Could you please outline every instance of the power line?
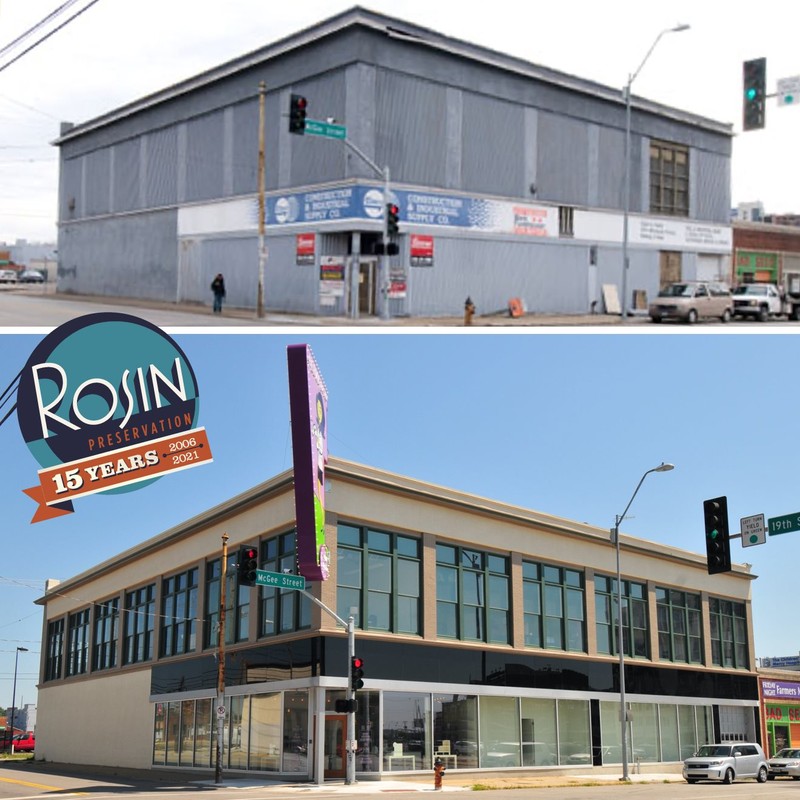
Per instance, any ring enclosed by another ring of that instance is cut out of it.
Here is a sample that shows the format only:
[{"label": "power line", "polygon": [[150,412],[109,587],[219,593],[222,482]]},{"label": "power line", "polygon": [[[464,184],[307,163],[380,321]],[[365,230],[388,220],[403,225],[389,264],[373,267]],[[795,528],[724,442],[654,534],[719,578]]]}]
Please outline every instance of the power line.
[{"label": "power line", "polygon": [[[0,73],[37,47],[78,17],[98,2],[100,0],[91,0],[86,6],[76,12],[61,24],[42,36],[32,44],[6,63],[0,66]],[[70,2],[63,5],[70,5],[73,3]]]}]

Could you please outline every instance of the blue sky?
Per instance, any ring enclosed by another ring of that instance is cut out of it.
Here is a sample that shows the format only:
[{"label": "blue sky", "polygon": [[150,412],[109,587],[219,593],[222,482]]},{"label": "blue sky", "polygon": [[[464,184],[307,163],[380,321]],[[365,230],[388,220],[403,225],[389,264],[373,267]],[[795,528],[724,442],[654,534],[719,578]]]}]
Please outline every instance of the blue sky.
[{"label": "blue sky", "polygon": [[[651,335],[592,332],[368,334],[291,332],[173,334],[195,369],[201,398],[200,422],[208,431],[215,462],[166,477],[142,490],[115,496],[93,496],[75,500],[75,514],[32,525],[33,503],[21,491],[34,484],[38,466],[24,444],[14,417],[0,428],[0,503],[4,543],[0,576],[0,706],[11,705],[15,647],[29,647],[19,658],[17,703],[35,702],[42,609],[34,604],[47,578],[65,579],[292,466],[285,346],[303,341],[311,345],[329,391],[329,449],[332,454],[453,488],[603,527],[611,527],[628,502],[643,472],[666,460],[675,464],[673,472],[648,475],[622,527],[624,533],[701,553],[704,549],[702,501],[727,494],[732,530],[737,531],[740,517],[762,512],[768,517],[800,511],[798,492],[797,359],[800,337],[772,327],[749,333]],[[732,545],[733,561],[753,564],[756,656],[797,655],[800,641],[785,624],[795,581],[794,558],[800,556],[800,533],[790,533],[744,550],[737,540]],[[19,372],[41,336],[7,333],[0,349],[0,390]]]}]

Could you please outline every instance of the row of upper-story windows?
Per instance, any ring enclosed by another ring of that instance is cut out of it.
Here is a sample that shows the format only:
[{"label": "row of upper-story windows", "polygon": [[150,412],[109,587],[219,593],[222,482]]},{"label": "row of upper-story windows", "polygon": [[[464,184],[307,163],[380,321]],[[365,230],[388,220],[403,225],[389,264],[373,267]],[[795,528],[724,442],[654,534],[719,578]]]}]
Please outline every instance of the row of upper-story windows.
[{"label": "row of upper-story windows", "polygon": [[[172,657],[218,646],[221,586],[220,557],[161,579],[159,589],[155,581],[48,623],[44,680],[50,680],[150,661],[157,657]],[[345,619],[352,616],[358,629],[420,636],[423,631],[423,560],[421,538],[340,522],[337,531],[336,614]],[[623,579],[621,615],[617,613],[617,581],[612,576],[593,575],[596,653],[618,655],[621,617],[622,646],[627,656],[652,659],[649,602],[655,601],[657,660],[702,665],[704,645],[700,594],[657,586],[651,598],[644,583]],[[511,558],[506,555],[440,542],[435,547],[435,621],[437,638],[503,645],[513,644]],[[523,646],[579,653],[590,652],[586,619],[587,594],[584,570],[525,559],[521,560]],[[746,604],[713,597],[709,599],[710,629],[707,634],[714,666],[749,668]],[[296,590],[262,586],[257,589],[257,636],[261,638],[311,628],[311,602]],[[225,641],[229,644],[249,640],[252,589],[236,585],[236,552],[229,554],[226,575]],[[296,544],[294,531],[264,539],[259,546],[259,568],[272,572],[296,572]],[[202,611],[198,608],[201,576],[204,582]]]}]

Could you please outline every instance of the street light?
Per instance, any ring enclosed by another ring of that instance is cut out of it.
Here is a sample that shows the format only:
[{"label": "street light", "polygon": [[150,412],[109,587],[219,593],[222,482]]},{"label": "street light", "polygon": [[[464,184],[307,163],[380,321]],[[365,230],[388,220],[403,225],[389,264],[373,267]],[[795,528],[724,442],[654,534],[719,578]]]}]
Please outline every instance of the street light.
[{"label": "street light", "polygon": [[14,726],[16,691],[18,660],[19,652],[28,652],[28,649],[24,647],[19,646],[16,648],[15,659],[15,665],[12,695],[12,703],[10,727],[11,727],[11,746],[10,751],[13,756],[14,752]]},{"label": "street light", "polygon": [[627,300],[628,246],[629,211],[630,207],[630,162],[631,140],[631,85],[642,69],[663,35],[667,33],[685,31],[691,27],[687,24],[680,24],[675,27],[663,30],[658,35],[639,66],[634,73],[629,75],[628,81],[623,91],[626,107],[626,119],[624,153],[623,243],[623,252],[621,300],[622,323],[626,323],[628,307]]},{"label": "street light", "polygon": [[674,469],[674,464],[662,462],[660,465],[645,472],[639,482],[629,502],[622,514],[617,516],[612,534],[616,552],[617,608],[616,620],[617,624],[617,641],[619,664],[621,743],[621,749],[623,772],[620,781],[630,781],[628,768],[627,727],[627,718],[625,680],[624,642],[622,620],[622,583],[620,561],[620,551],[619,528],[647,475],[654,472],[665,472]]}]

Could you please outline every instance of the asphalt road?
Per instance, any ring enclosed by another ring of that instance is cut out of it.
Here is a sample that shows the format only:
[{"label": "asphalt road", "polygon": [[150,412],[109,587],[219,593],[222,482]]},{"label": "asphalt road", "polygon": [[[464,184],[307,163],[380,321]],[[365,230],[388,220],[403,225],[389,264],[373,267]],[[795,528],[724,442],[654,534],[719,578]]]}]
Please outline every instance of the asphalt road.
[{"label": "asphalt road", "polygon": [[[133,314],[162,328],[200,328],[243,327],[258,328],[292,326],[308,327],[393,328],[411,327],[465,328],[463,316],[424,318],[397,318],[385,320],[376,317],[346,318],[269,312],[259,319],[255,311],[225,307],[221,315],[213,314],[210,307],[193,304],[178,304],[166,301],[141,301],[56,294],[54,285],[18,285],[0,284],[0,329],[50,329],[79,316],[105,311]],[[542,327],[611,327],[617,330],[667,334],[724,329],[762,333],[800,330],[800,323],[781,321],[762,323],[751,320],[738,320],[725,325],[715,320],[702,321],[693,326],[677,323],[652,324],[647,316],[630,316],[624,326],[619,315],[551,315],[529,314],[513,319],[503,312],[483,315],[479,313],[473,319],[470,330],[488,327],[519,328]]]}]

